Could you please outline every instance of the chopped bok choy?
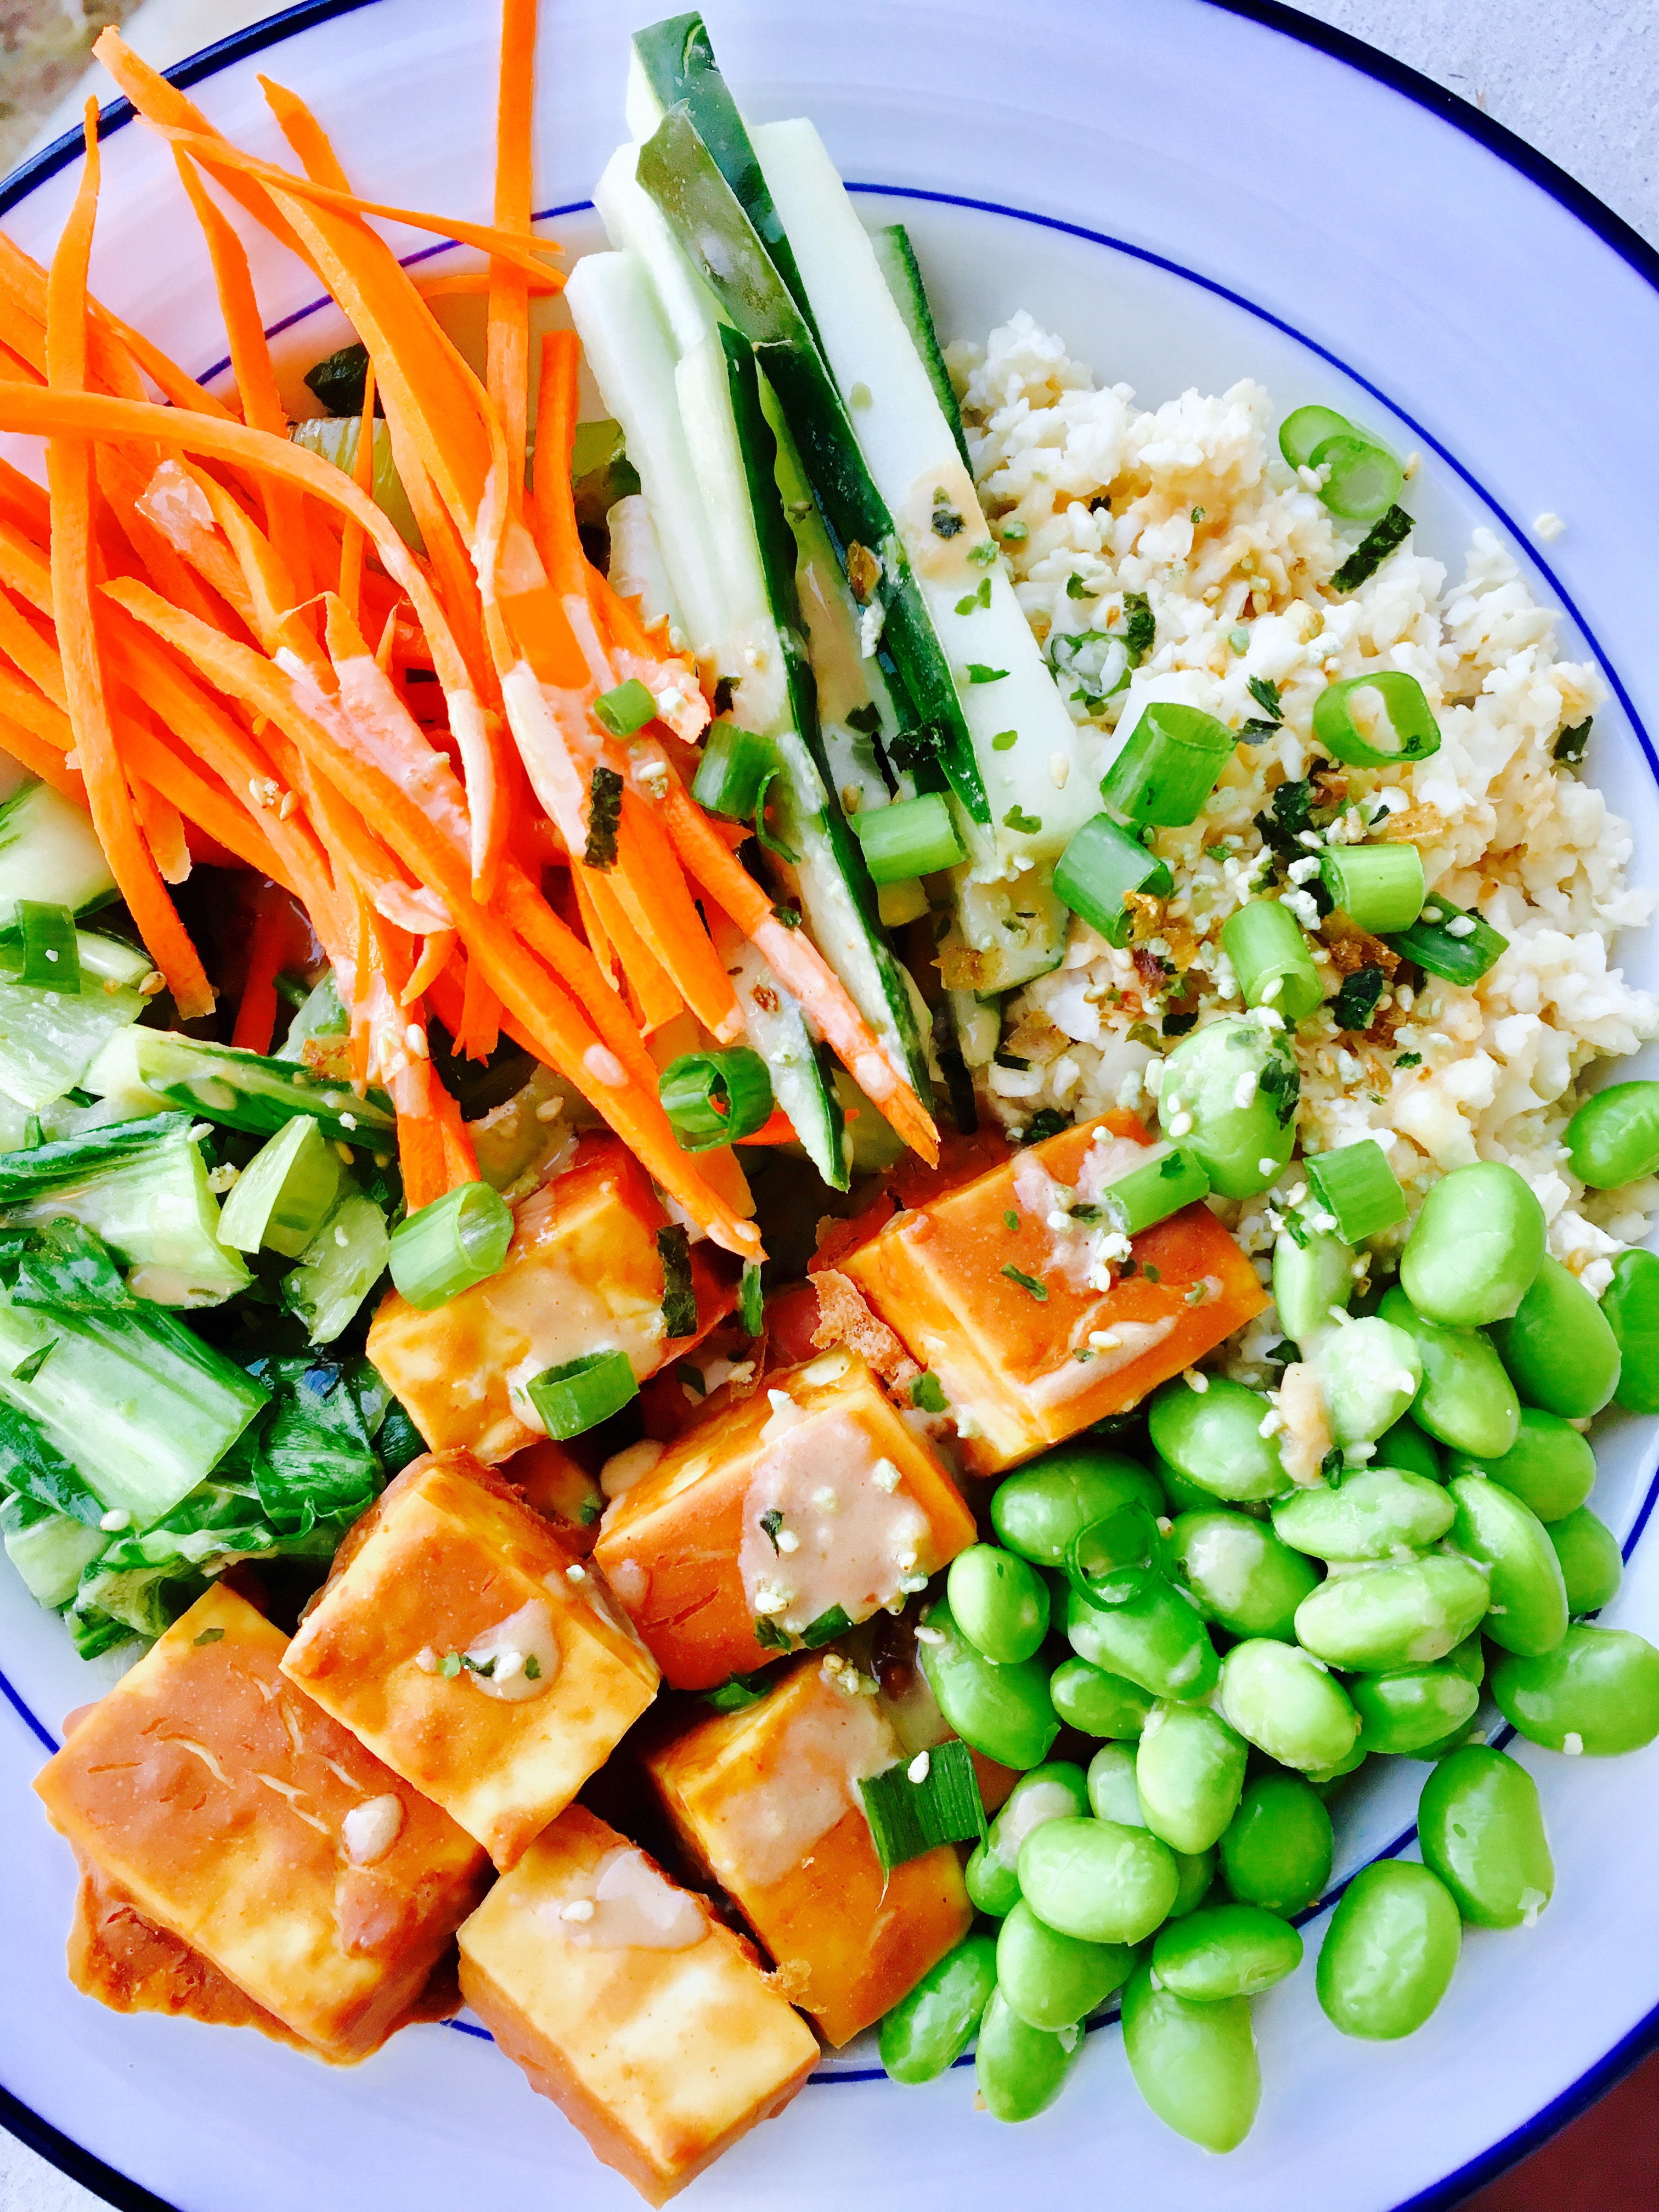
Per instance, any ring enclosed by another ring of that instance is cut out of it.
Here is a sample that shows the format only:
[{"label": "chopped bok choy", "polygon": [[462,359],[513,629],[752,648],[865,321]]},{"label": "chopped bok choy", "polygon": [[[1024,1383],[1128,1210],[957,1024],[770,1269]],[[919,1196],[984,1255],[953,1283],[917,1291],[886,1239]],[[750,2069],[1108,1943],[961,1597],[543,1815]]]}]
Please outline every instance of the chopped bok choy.
[{"label": "chopped bok choy", "polygon": [[74,915],[83,915],[113,899],[117,888],[88,813],[45,783],[25,784],[0,806],[0,916],[9,918],[16,901],[39,901],[65,904]]},{"label": "chopped bok choy", "polygon": [[73,993],[23,983],[27,949],[21,927],[0,928],[0,1091],[27,1112],[39,1113],[78,1086],[97,1088],[86,1081],[90,1066],[109,1043],[136,1024],[148,1000],[139,987],[153,972],[148,953],[120,939],[82,930],[75,934],[80,989]]},{"label": "chopped bok choy", "polygon": [[118,1103],[130,1115],[183,1109],[220,1125],[261,1135],[276,1134],[295,1114],[313,1117],[327,1139],[362,1146],[395,1148],[396,1119],[389,1101],[379,1091],[359,1097],[346,1082],[315,1077],[302,1065],[198,1039],[176,1032],[142,1029],[118,1036],[85,1074],[85,1088]]}]

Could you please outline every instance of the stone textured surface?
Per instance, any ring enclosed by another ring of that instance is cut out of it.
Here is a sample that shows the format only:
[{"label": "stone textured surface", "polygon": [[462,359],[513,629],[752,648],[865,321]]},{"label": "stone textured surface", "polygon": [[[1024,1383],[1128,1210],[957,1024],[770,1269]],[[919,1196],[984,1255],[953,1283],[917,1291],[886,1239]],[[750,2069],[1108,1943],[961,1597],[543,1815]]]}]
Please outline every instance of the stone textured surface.
[{"label": "stone textured surface", "polygon": [[[1655,244],[1659,246],[1659,9],[1646,0],[1304,0],[1304,11],[1384,51],[1484,110],[1565,168]],[[0,0],[0,159],[16,158],[31,135],[28,123],[63,97],[72,75],[63,56],[76,46],[75,0]],[[243,0],[147,0],[127,33],[148,57],[161,64],[205,46],[264,11]],[[94,2212],[98,2200],[0,2131],[0,2212]],[[1600,2113],[1575,2129],[1577,2172],[1594,2171]],[[1528,2167],[1499,2186],[1504,2212],[1528,2204]],[[128,12],[121,0],[100,7],[87,9],[88,24],[118,19]],[[56,69],[44,80],[38,63],[49,43]],[[1652,2125],[1650,2090],[1642,2116]],[[33,102],[26,116],[6,113]]]}]

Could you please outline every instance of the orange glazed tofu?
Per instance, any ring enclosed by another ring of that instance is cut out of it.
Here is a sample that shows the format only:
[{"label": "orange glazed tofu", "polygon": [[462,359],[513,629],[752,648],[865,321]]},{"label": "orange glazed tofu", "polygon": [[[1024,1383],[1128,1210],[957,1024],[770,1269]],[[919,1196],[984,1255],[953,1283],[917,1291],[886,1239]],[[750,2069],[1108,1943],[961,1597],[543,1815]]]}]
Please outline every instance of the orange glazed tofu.
[{"label": "orange glazed tofu", "polygon": [[402,1783],[353,1736],[283,1679],[279,1664],[288,1639],[246,1601],[220,1583],[205,1594],[79,1723],[34,1783],[53,1822],[105,1884],[125,1895],[143,1918],[203,1956],[251,2000],[326,2059],[347,2063],[367,2057],[404,2022],[487,1879],[485,1855],[444,1812]]},{"label": "orange glazed tofu", "polygon": [[377,1311],[368,1335],[368,1353],[432,1449],[467,1449],[486,1463],[498,1463],[544,1434],[526,1387],[547,1370],[602,1348],[621,1349],[642,1380],[696,1340],[733,1304],[735,1269],[705,1243],[690,1249],[691,1286],[698,1305],[696,1333],[672,1340],[664,1334],[665,1269],[656,1238],[670,1220],[642,1169],[615,1139],[584,1139],[574,1165],[517,1206],[513,1241],[501,1270],[432,1311],[421,1311],[390,1291]]},{"label": "orange glazed tofu", "polygon": [[602,1764],[656,1694],[659,1670],[596,1576],[503,1481],[464,1453],[421,1459],[399,1475],[348,1540],[320,1601],[303,1622],[283,1662],[285,1674],[395,1771],[444,1808],[504,1867],[511,1865]]},{"label": "orange glazed tofu", "polygon": [[647,1755],[646,1764],[684,1849],[732,1898],[777,1965],[793,1995],[832,2045],[842,2045],[891,2008],[932,1965],[966,1934],[974,1917],[956,1850],[942,1845],[883,1874],[857,1784],[908,1756],[890,1719],[872,1698],[837,1686],[856,1671],[811,1660],[796,1667],[758,1704],[704,1722]]},{"label": "orange glazed tofu", "polygon": [[975,1539],[974,1522],[940,1462],[888,1401],[869,1366],[840,1348],[770,1378],[770,1388],[691,1429],[606,1510],[593,1555],[673,1687],[699,1691],[831,1635],[903,1600]]},{"label": "orange glazed tofu", "polygon": [[1184,1369],[1266,1307],[1267,1296],[1249,1259],[1204,1204],[1195,1204],[1138,1235],[1127,1252],[1095,1204],[1103,1190],[1144,1159],[1146,1149],[1130,1117],[1115,1115],[1065,1131],[925,1206],[897,1215],[874,1239],[837,1262],[915,1358],[935,1373],[960,1427],[963,1455],[975,1472],[993,1475],[1137,1402],[1157,1384]]},{"label": "orange glazed tofu", "polygon": [[786,2106],[818,2062],[819,2047],[803,2020],[769,1985],[743,1942],[715,1920],[704,1901],[672,1883],[641,1850],[580,1807],[572,1807],[538,1839],[515,1869],[501,1879],[460,1933],[462,1994],[504,2051],[580,2130],[599,2158],[626,2178],[653,2205],[672,2196],[753,2126]]}]

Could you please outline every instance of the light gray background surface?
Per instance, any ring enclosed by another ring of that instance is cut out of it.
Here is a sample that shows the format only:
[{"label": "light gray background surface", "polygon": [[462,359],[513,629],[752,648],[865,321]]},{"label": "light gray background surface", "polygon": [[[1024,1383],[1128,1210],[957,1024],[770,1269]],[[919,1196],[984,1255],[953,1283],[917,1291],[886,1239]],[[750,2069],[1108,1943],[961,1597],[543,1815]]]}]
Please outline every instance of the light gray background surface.
[{"label": "light gray background surface", "polygon": [[[1366,41],[1484,110],[1564,168],[1655,244],[1659,246],[1659,9],[1651,0],[1303,0],[1304,12]],[[149,58],[162,65],[213,41],[267,11],[244,0],[149,0],[126,33]],[[99,2201],[0,2130],[0,2212],[94,2212]],[[491,0],[465,0],[484,16]],[[319,2201],[316,2212],[345,2212]]]}]

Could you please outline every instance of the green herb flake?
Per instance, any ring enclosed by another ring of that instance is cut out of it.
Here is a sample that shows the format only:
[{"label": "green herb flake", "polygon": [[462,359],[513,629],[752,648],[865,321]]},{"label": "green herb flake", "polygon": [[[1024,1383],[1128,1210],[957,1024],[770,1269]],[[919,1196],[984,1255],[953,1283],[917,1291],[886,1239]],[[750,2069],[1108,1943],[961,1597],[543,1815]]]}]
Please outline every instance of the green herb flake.
[{"label": "green herb flake", "polygon": [[756,1642],[763,1649],[787,1651],[792,1648],[789,1638],[769,1616],[757,1615],[754,1619],[754,1634]]},{"label": "green herb flake", "polygon": [[1004,523],[1001,534],[1006,542],[1017,544],[1024,542],[1029,535],[1028,526],[1023,521],[1017,519]]},{"label": "green herb flake", "polygon": [[780,1510],[774,1509],[762,1515],[759,1521],[759,1525],[767,1535],[775,1554],[779,1552],[779,1534],[784,1525],[784,1514]]},{"label": "green herb flake", "polygon": [[1004,826],[1024,835],[1036,835],[1042,831],[1042,819],[1025,812],[1017,803],[1010,808],[1003,818]]},{"label": "green herb flake", "polygon": [[1241,625],[1231,629],[1229,633],[1228,641],[1234,653],[1242,654],[1248,651],[1249,643],[1249,629]]},{"label": "green herb flake", "polygon": [[542,1672],[540,1662],[535,1653],[531,1653],[525,1657],[523,1670],[526,1679],[532,1681],[540,1680]]},{"label": "green herb flake", "polygon": [[780,905],[775,905],[772,909],[773,918],[786,928],[792,930],[800,927],[802,916],[797,909]]},{"label": "green herb flake", "polygon": [[817,1650],[851,1630],[853,1623],[843,1607],[838,1603],[826,1609],[806,1626],[801,1633],[800,1642],[806,1650]]},{"label": "green herb flake", "polygon": [[592,770],[586,838],[584,862],[589,868],[605,872],[616,866],[623,781],[617,770],[599,764]]},{"label": "green herb flake", "polygon": [[991,578],[988,575],[982,578],[976,590],[956,603],[955,611],[959,616],[966,616],[979,609],[988,609],[991,603]]},{"label": "green herb flake", "polygon": [[439,1663],[438,1672],[444,1680],[453,1680],[459,1676],[462,1669],[462,1657],[458,1652],[452,1650],[444,1655]]},{"label": "green herb flake", "polygon": [[1068,576],[1066,585],[1066,596],[1074,600],[1089,600],[1095,595],[1080,574],[1074,573]]},{"label": "green herb flake", "polygon": [[1067,1209],[1070,1218],[1086,1225],[1097,1224],[1104,1217],[1103,1208],[1097,1205],[1087,1203],[1077,1203]]},{"label": "green herb flake", "polygon": [[1141,1270],[1146,1279],[1155,1285],[1161,1283],[1161,1270],[1150,1262],[1142,1261]]},{"label": "green herb flake", "polygon": [[972,662],[968,665],[967,675],[969,684],[975,685],[995,683],[1005,679],[1009,672],[1006,669],[994,668],[985,664]]},{"label": "green herb flake", "polygon": [[1561,732],[1553,743],[1553,757],[1556,762],[1566,764],[1579,763],[1583,758],[1593,726],[1593,717],[1587,717],[1584,720]]},{"label": "green herb flake", "polygon": [[13,1380],[26,1383],[32,1382],[38,1375],[58,1342],[58,1339],[52,1339],[27,1354],[10,1372]]},{"label": "green herb flake", "polygon": [[1021,1270],[1010,1262],[1003,1265],[1000,1270],[1002,1275],[1018,1285],[1039,1303],[1047,1303],[1049,1295],[1047,1286],[1036,1279]]},{"label": "green herb flake", "polygon": [[695,1335],[697,1328],[697,1304],[692,1283],[689,1237],[685,1227],[672,1224],[657,1231],[656,1244],[664,1274],[662,1304],[665,1338],[671,1340]]},{"label": "green herb flake", "polygon": [[1044,1141],[1073,1126],[1072,1117],[1062,1110],[1052,1108],[1043,1108],[1032,1116],[1019,1140],[1024,1146]]},{"label": "green herb flake", "polygon": [[1404,540],[1413,526],[1413,518],[1396,503],[1387,510],[1332,576],[1332,588],[1340,592],[1352,592],[1367,580]]},{"label": "green herb flake", "polygon": [[1332,1017],[1340,1030],[1363,1031],[1369,1028],[1387,981],[1381,967],[1366,966],[1346,976],[1331,1006]]},{"label": "green herb flake", "polygon": [[843,718],[846,726],[860,734],[873,737],[881,734],[882,721],[879,709],[872,702],[848,710]]},{"label": "green herb flake", "polygon": [[1258,675],[1248,678],[1248,689],[1268,720],[1275,725],[1282,721],[1281,690],[1279,686],[1270,679]]},{"label": "green herb flake", "polygon": [[1205,518],[1206,510],[1200,504],[1191,508],[1189,520],[1194,527],[1201,523]]},{"label": "green herb flake", "polygon": [[1156,623],[1151,609],[1149,594],[1126,592],[1122,600],[1127,620],[1124,635],[1128,667],[1138,667],[1155,642]]},{"label": "green herb flake", "polygon": [[1397,1068],[1407,1068],[1422,1065],[1423,1055],[1419,1053],[1413,1051],[1401,1053],[1397,1057],[1395,1064]]},{"label": "green herb flake", "polygon": [[198,1648],[222,1641],[225,1632],[223,1627],[211,1626],[197,1634],[192,1640],[194,1645]]},{"label": "green herb flake", "polygon": [[992,750],[1000,752],[1012,749],[1018,740],[1018,730],[1009,729],[995,734],[991,740]]},{"label": "green herb flake", "polygon": [[909,1394],[912,1406],[934,1414],[943,1414],[947,1412],[949,1402],[938,1376],[928,1370],[911,1382]]},{"label": "green herb flake", "polygon": [[1003,1219],[1006,1229],[1012,1232],[1018,1231],[1020,1224],[1020,1218],[1017,1211],[1011,1209],[1005,1209],[1003,1215]]},{"label": "green herb flake", "polygon": [[997,550],[994,540],[988,537],[969,550],[967,558],[977,565],[990,567],[997,559]]},{"label": "green herb flake", "polygon": [[752,1261],[744,1262],[738,1296],[738,1317],[739,1325],[749,1338],[754,1339],[761,1334],[763,1324],[763,1297],[761,1263]]},{"label": "green herb flake", "polygon": [[600,1519],[604,1509],[597,1500],[588,1499],[584,1501],[578,1509],[577,1516],[578,1524],[584,1528],[590,1527]]},{"label": "green herb flake", "polygon": [[730,714],[733,706],[736,689],[742,679],[723,675],[716,679],[713,704],[713,713],[716,719]]},{"label": "green herb flake", "polygon": [[963,515],[951,505],[943,487],[935,489],[931,524],[934,534],[945,540],[951,539],[962,532],[965,526]]}]

